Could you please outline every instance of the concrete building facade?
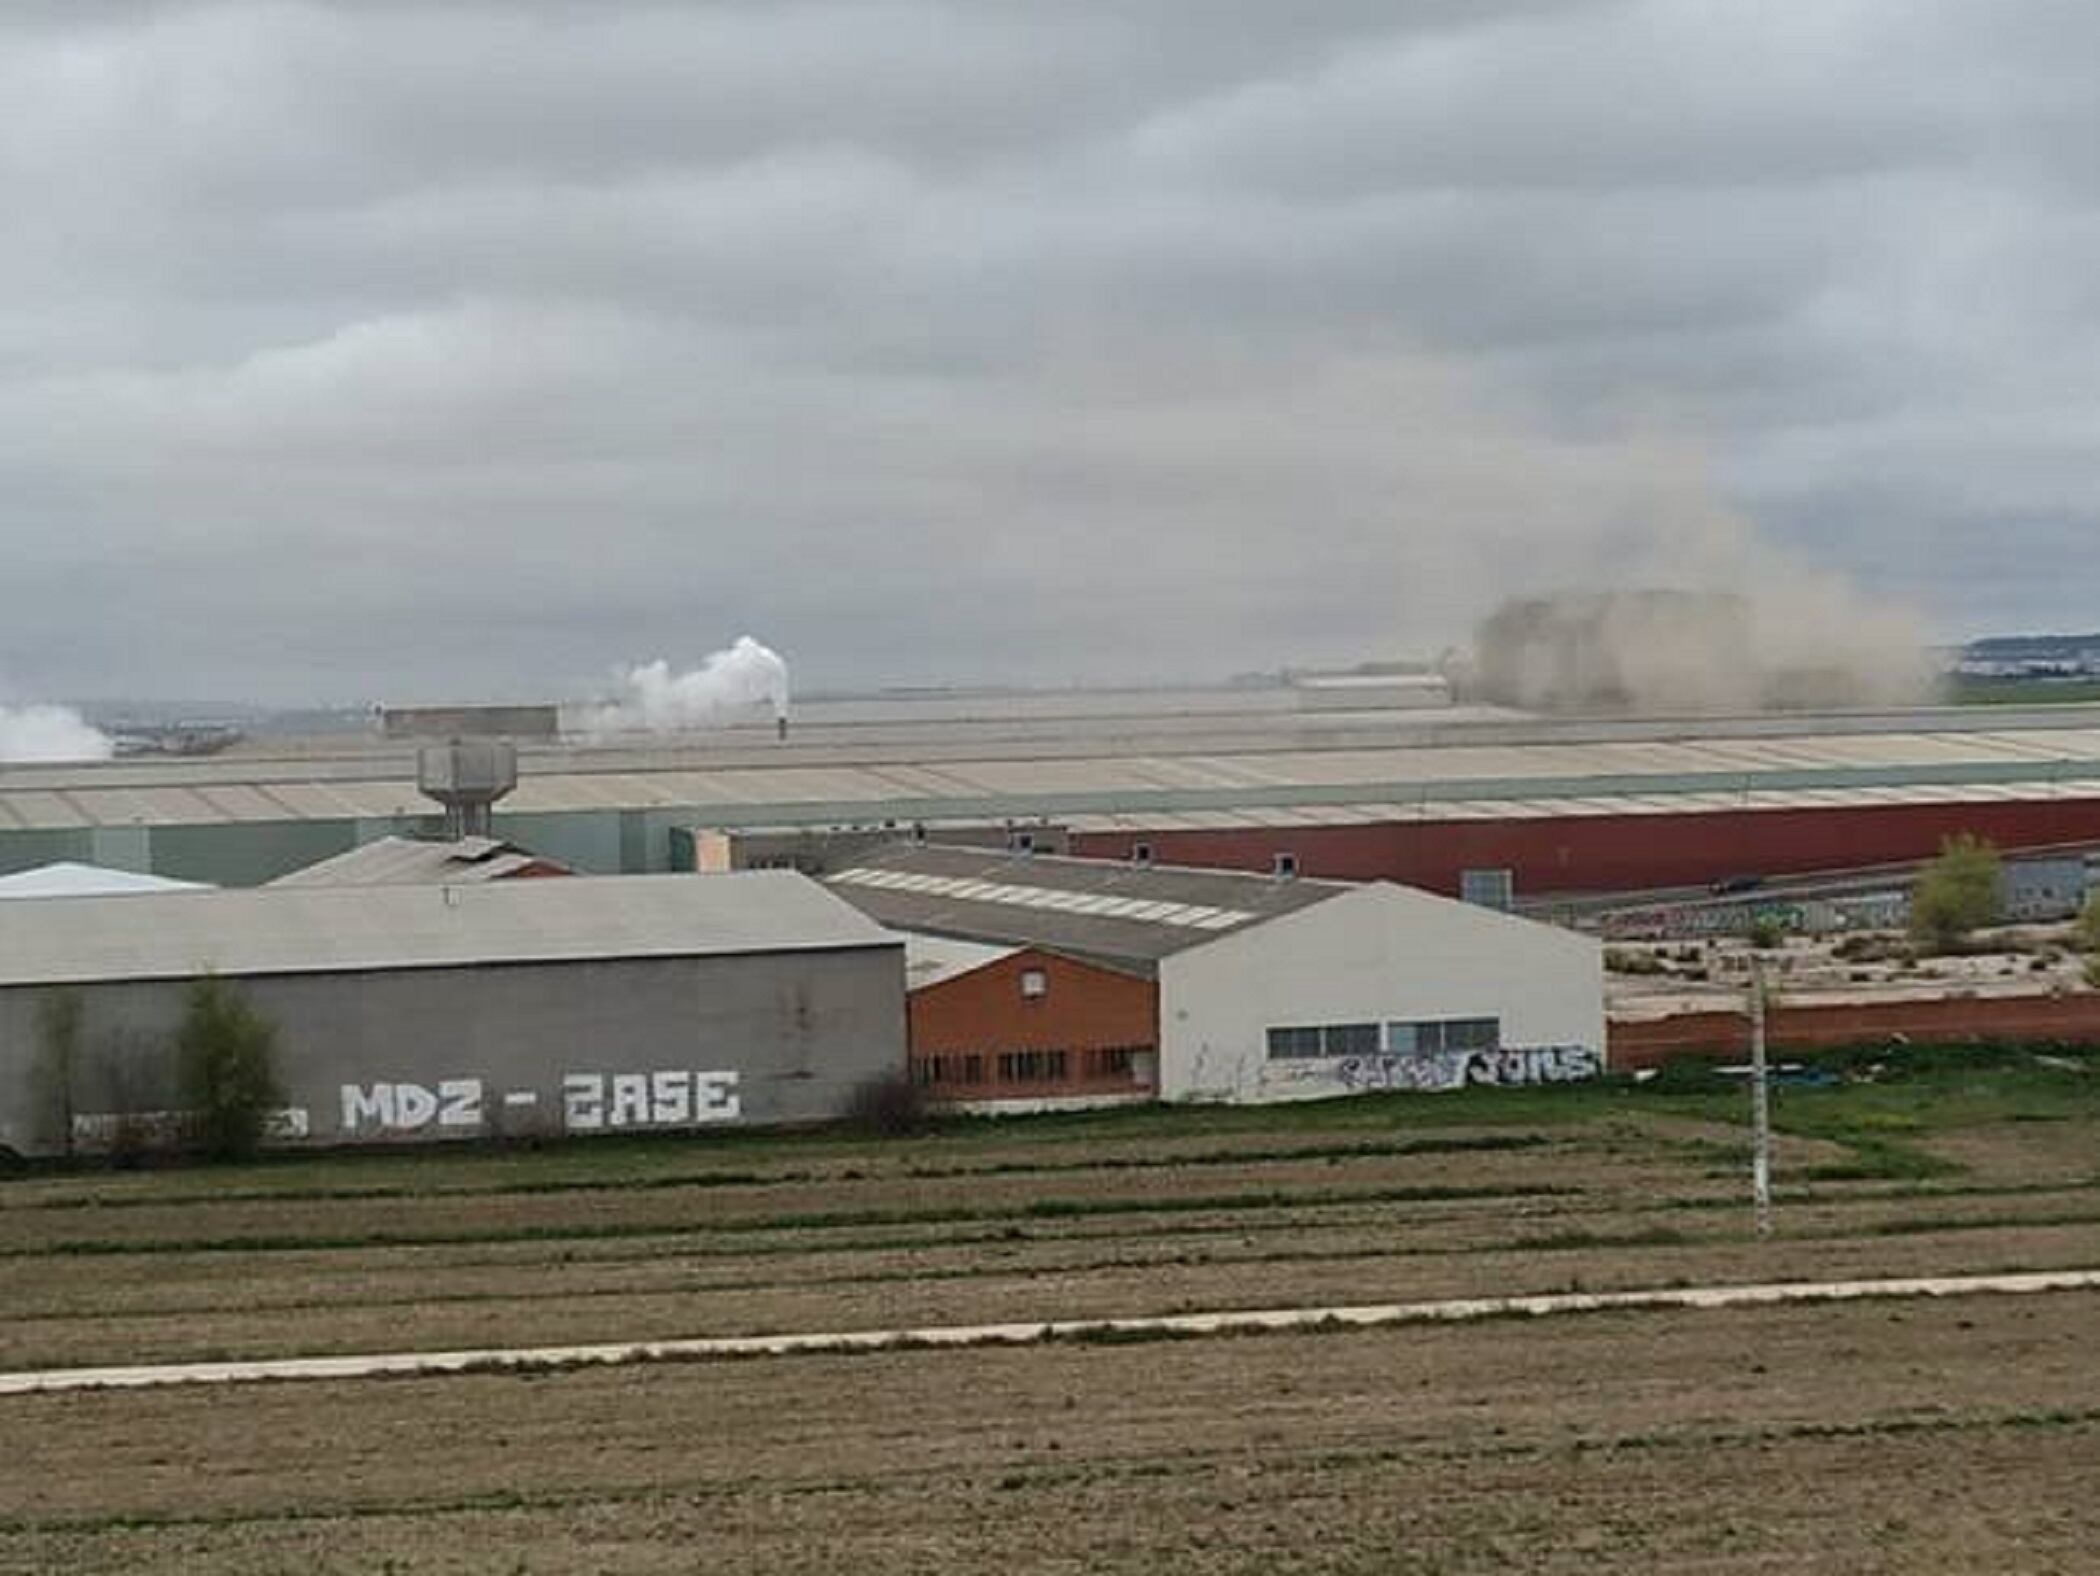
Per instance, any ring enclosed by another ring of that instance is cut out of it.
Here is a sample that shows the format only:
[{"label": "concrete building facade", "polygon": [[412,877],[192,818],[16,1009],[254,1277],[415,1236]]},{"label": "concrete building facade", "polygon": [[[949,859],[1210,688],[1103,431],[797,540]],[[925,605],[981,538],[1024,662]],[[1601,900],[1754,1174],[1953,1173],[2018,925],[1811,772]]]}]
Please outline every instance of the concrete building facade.
[{"label": "concrete building facade", "polygon": [[[168,1137],[180,1120],[173,1042],[195,982],[209,974],[225,982],[276,1028],[284,1106],[272,1122],[275,1141],[328,1144],[646,1131],[812,1122],[841,1115],[860,1084],[904,1069],[902,944],[799,875],[767,873],[713,879],[583,878],[436,889],[412,886],[291,888],[72,899],[0,906],[0,1143],[26,1155]],[[74,1053],[58,1066],[44,1026],[47,1004],[62,994],[77,999],[81,1025]]]}]

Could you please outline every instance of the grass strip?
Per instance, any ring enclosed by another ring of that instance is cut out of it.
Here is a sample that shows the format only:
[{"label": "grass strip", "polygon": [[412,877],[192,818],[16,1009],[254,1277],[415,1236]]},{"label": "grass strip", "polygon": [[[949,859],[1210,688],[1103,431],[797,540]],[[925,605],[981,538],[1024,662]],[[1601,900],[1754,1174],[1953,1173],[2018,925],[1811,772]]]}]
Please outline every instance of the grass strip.
[{"label": "grass strip", "polygon": [[1056,1220],[1108,1216],[1311,1209],[1382,1203],[1435,1203],[1573,1196],[1579,1188],[1542,1183],[1495,1186],[1417,1186],[1293,1193],[1279,1190],[1170,1198],[1040,1199],[1009,1207],[946,1206],[933,1208],[820,1211],[707,1222],[524,1225],[471,1232],[372,1231],[353,1234],[270,1234],[129,1241],[94,1238],[65,1239],[0,1249],[0,1259],[238,1252],[336,1251],[382,1247],[456,1246],[483,1243],[616,1240],[631,1237],[830,1230],[917,1224],[978,1223],[997,1220]]}]

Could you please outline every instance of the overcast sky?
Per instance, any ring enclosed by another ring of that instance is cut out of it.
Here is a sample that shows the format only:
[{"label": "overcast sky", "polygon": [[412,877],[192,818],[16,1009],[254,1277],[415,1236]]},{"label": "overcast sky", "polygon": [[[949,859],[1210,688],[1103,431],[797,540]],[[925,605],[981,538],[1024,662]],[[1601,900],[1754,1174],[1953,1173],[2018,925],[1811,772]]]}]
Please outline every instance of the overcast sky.
[{"label": "overcast sky", "polygon": [[2100,15],[2092,0],[1335,0],[861,0],[840,4],[358,0],[340,5],[11,0],[0,6],[0,584],[0,700],[166,694],[283,700],[586,691],[628,660],[690,662],[748,630],[787,654],[801,683],[1174,676],[1437,650],[1509,589],[1773,572],[1776,554],[1915,606],[1934,633],[2100,625]]}]

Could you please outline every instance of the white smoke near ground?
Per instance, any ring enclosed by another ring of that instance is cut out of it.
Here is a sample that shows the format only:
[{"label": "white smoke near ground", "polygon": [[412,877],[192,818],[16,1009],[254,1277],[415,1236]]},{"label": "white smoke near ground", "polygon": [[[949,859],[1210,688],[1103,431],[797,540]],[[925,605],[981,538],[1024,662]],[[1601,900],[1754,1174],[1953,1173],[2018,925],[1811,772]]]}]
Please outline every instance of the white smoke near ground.
[{"label": "white smoke near ground", "polygon": [[87,722],[73,709],[56,705],[34,704],[17,707],[0,706],[0,763],[66,762],[109,759],[114,753],[114,743],[109,736]]},{"label": "white smoke near ground", "polygon": [[583,731],[594,734],[629,732],[667,733],[756,720],[785,719],[789,701],[789,673],[782,656],[747,634],[726,648],[707,655],[697,668],[675,673],[664,658],[628,668],[622,676],[620,697],[589,710]]}]

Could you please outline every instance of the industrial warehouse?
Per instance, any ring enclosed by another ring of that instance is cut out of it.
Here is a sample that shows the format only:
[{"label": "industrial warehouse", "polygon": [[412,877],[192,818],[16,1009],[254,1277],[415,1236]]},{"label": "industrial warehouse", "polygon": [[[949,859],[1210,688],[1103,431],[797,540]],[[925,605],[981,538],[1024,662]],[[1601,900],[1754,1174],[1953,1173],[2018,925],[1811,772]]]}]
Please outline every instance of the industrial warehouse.
[{"label": "industrial warehouse", "polygon": [[[518,740],[516,786],[496,800],[484,832],[578,871],[605,874],[827,861],[833,838],[864,845],[918,825],[941,841],[1003,840],[1008,828],[1032,828],[1039,847],[1086,856],[1265,871],[1286,854],[1307,877],[1397,882],[1458,896],[1472,879],[1518,898],[1703,885],[1747,872],[1768,876],[1927,858],[1949,834],[1970,831],[2009,851],[2100,842],[2100,717],[2090,707],[1984,708],[1654,721],[1534,718],[1482,708],[1280,712],[1222,694],[1100,697],[1113,713],[928,716],[903,702],[802,718],[785,741],[751,728],[674,739]],[[0,872],[71,860],[226,886],[256,885],[389,835],[431,836],[443,823],[406,743],[349,737],[200,758],[0,767]]]},{"label": "industrial warehouse", "polygon": [[[163,1137],[177,1100],[172,1046],[192,986],[207,977],[227,984],[274,1028],[285,1107],[272,1116],[271,1140],[322,1145],[811,1123],[841,1116],[858,1086],[902,1068],[904,1018],[901,943],[814,883],[793,874],[756,873],[709,879],[585,878],[456,885],[312,886],[32,899],[0,904],[0,1144],[23,1154],[50,1154]],[[49,1042],[47,1005],[58,996],[77,1001],[78,1030],[69,1046]]]},{"label": "industrial warehouse", "polygon": [[[1424,702],[1418,687],[1364,683],[1306,693],[1152,692],[1009,701],[811,703],[790,730],[733,726],[676,738],[550,736],[543,717],[508,738],[416,739],[404,731],[240,746],[213,756],[0,768],[0,890],[119,893],[104,904],[199,902],[167,929],[126,908],[145,938],[51,898],[9,944],[7,1145],[30,1151],[168,1106],[169,1092],[110,1053],[164,1042],[187,981],[208,970],[233,980],[280,1029],[291,1093],[276,1136],[309,1143],[599,1130],[638,1123],[645,1075],[734,1073],[735,1102],[662,1101],[672,1126],[830,1120],[869,1079],[908,1073],[937,1105],[1002,1113],[1157,1100],[1267,1102],[1385,1089],[1564,1079],[1733,1044],[1727,983],[1611,997],[1609,1034],[1598,941],[1735,934],[1779,914],[1897,925],[1908,869],[1955,832],[1987,836],[2007,852],[2007,913],[2047,920],[2076,912],[2100,829],[2100,716],[2082,707],[1640,720],[1548,717]],[[605,992],[610,973],[843,976],[862,982],[830,1015],[806,1020],[773,996],[679,1012],[668,994]],[[2058,972],[2022,974],[2020,1004],[1903,1010],[1902,1032],[1954,1033],[2018,1011],[2021,1022],[2082,1023],[2084,996]],[[55,1104],[34,1032],[38,973],[84,993],[88,1046]],[[514,726],[512,708],[435,713],[446,727]],[[660,926],[680,965],[623,954]],[[602,1078],[603,1099],[570,1107],[570,1075]],[[274,903],[333,903],[341,924],[306,920]],[[353,977],[384,1007],[336,1010]],[[132,889],[171,881],[231,890],[138,895]],[[394,950],[379,945],[395,912],[413,916]],[[739,908],[752,892],[801,894]]]},{"label": "industrial warehouse", "polygon": [[1600,1071],[1605,1050],[1600,944],[1570,932],[1386,883],[1362,885],[906,844],[872,855],[827,879],[831,890],[892,929],[1004,948],[950,963],[913,987],[910,1009],[914,1073],[938,1097],[965,1105],[1049,1108],[1155,1093],[1169,1101],[1265,1102],[1384,1090],[1576,1081]]}]

